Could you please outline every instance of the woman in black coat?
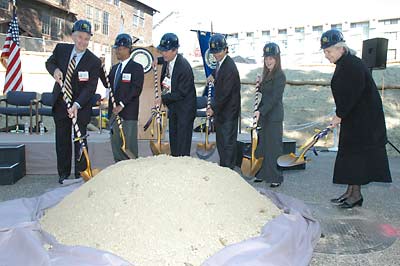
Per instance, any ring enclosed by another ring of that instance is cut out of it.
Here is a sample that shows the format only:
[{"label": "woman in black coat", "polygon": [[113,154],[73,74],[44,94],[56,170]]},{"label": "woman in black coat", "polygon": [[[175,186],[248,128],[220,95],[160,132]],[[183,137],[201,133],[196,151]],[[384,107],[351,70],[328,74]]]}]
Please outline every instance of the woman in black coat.
[{"label": "woman in black coat", "polygon": [[362,206],[363,198],[360,187],[371,182],[391,182],[391,177],[385,145],[387,141],[385,121],[381,99],[375,83],[369,70],[364,64],[345,43],[341,32],[333,29],[322,34],[321,41],[321,47],[324,51],[325,56],[331,63],[335,63],[336,67],[331,82],[331,88],[336,106],[336,114],[331,120],[332,127],[340,124],[339,147],[335,163],[333,178],[333,183],[340,184],[347,184],[347,189],[344,194],[330,201],[344,208],[351,208],[355,206]]},{"label": "woman in black coat", "polygon": [[264,62],[263,75],[260,87],[260,91],[262,96],[258,109],[255,113],[256,119],[261,128],[258,146],[256,152],[256,157],[264,157],[260,171],[256,175],[254,182],[260,182],[264,180],[272,187],[278,187],[283,181],[282,171],[277,168],[277,158],[283,153],[283,146],[282,142],[284,110],[283,107],[283,94],[286,82],[286,78],[281,68],[280,50],[278,45],[272,42],[266,44],[263,49]]}]

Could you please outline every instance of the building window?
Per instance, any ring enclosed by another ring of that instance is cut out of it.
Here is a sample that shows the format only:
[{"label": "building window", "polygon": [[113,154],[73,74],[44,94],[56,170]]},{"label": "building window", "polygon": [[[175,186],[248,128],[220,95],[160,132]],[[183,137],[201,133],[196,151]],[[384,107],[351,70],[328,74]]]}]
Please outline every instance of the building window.
[{"label": "building window", "polygon": [[9,8],[9,0],[0,0],[0,7],[1,9],[5,9],[8,10]]},{"label": "building window", "polygon": [[254,36],[254,32],[246,32],[246,37],[252,38]]},{"label": "building window", "polygon": [[109,13],[104,11],[103,14],[103,23],[102,32],[104,35],[108,35],[109,33]]},{"label": "building window", "polygon": [[86,17],[90,22],[93,18],[93,7],[89,5],[86,5],[85,13],[86,15]]},{"label": "building window", "polygon": [[322,33],[323,29],[323,26],[321,25],[317,25],[319,26],[312,26],[312,31],[314,32],[318,32]]},{"label": "building window", "polygon": [[100,31],[101,25],[101,10],[96,8],[94,8],[94,15],[93,19],[94,31],[96,32]]},{"label": "building window", "polygon": [[262,36],[270,36],[270,31],[268,30],[264,31],[262,31]]},{"label": "building window", "polygon": [[120,0],[114,0],[113,3],[114,1],[114,5],[119,6],[120,2]]},{"label": "building window", "polygon": [[50,35],[51,31],[50,32],[51,26],[51,19],[49,15],[44,14],[43,13],[41,17],[42,29],[42,34],[49,35]]},{"label": "building window", "polygon": [[109,13],[107,12],[103,12],[99,9],[88,5],[86,7],[86,13],[87,21],[88,19],[91,23],[93,27],[93,31],[96,32],[100,32],[105,35],[108,35],[109,31]]},{"label": "building window", "polygon": [[286,35],[287,33],[287,29],[278,29],[278,34],[281,35]]},{"label": "building window", "polygon": [[54,17],[52,18],[51,27],[51,36],[56,39],[61,39],[62,31],[63,33],[64,20],[60,18],[56,17]]},{"label": "building window", "polygon": [[359,22],[351,23],[350,26],[352,28],[369,28],[369,22],[367,21],[365,22]]},{"label": "building window", "polygon": [[295,29],[295,33],[304,33],[304,27],[296,27]]},{"label": "building window", "polygon": [[383,20],[379,20],[379,22],[384,24],[385,25],[400,24],[400,18],[395,18],[397,19],[389,19]]},{"label": "building window", "polygon": [[232,38],[236,38],[237,40],[238,36],[238,33],[233,33],[228,35]]},{"label": "building window", "polygon": [[134,13],[133,21],[133,25],[136,27],[144,27],[144,12],[142,10],[138,9],[136,9]]},{"label": "building window", "polygon": [[332,24],[331,27],[331,29],[335,29],[341,31],[342,31],[342,24]]}]

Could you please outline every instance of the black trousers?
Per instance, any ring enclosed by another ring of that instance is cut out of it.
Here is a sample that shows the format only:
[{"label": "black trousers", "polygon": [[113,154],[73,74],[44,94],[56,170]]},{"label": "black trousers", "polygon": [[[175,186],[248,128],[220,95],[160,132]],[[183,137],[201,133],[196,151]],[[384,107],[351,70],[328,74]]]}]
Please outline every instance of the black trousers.
[{"label": "black trousers", "polygon": [[217,120],[215,122],[216,138],[217,148],[220,159],[220,166],[227,167],[234,169],[236,162],[236,157],[238,126],[238,118],[233,120],[221,122]]},{"label": "black trousers", "polygon": [[[71,135],[72,131],[72,120],[69,118],[62,119],[54,119],[55,124],[56,140],[57,167],[59,176],[68,176],[71,174],[72,146],[72,139]],[[80,148],[80,144],[78,141],[74,143],[75,163],[75,167],[74,171],[76,178],[80,172],[86,169],[86,161],[84,155],[79,162]],[[86,135],[87,129],[87,123],[82,124],[78,119],[78,125],[82,136]],[[84,141],[87,148],[87,142],[85,139]]]},{"label": "black trousers", "polygon": [[190,156],[192,138],[194,118],[188,117],[187,114],[179,114],[171,112],[169,115],[169,135],[171,154],[173,156]]}]

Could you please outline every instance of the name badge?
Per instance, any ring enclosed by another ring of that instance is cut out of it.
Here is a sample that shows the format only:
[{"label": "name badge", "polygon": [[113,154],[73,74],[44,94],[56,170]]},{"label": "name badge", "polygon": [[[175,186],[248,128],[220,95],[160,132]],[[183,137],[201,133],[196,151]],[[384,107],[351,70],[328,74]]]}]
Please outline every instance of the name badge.
[{"label": "name badge", "polygon": [[78,73],[78,77],[79,81],[88,81],[89,79],[89,72],[87,71],[79,71]]},{"label": "name badge", "polygon": [[122,82],[129,83],[131,80],[131,73],[122,73]]},{"label": "name badge", "polygon": [[163,93],[167,93],[171,92],[171,79],[167,77],[166,76],[162,82],[163,92]]}]

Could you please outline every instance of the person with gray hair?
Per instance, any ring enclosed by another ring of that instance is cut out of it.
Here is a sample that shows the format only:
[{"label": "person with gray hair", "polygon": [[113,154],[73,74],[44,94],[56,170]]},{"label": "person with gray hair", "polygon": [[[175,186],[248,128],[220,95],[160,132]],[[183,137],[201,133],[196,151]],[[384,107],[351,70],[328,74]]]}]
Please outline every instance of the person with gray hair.
[{"label": "person with gray hair", "polygon": [[331,82],[331,88],[336,107],[336,112],[331,121],[331,126],[335,127],[340,124],[341,128],[339,136],[338,152],[335,162],[333,177],[333,184],[347,184],[347,191],[340,196],[330,201],[342,208],[351,208],[357,206],[362,206],[364,200],[361,191],[361,186],[373,182],[392,182],[386,149],[387,138],[385,120],[382,103],[379,93],[370,71],[365,65],[346,44],[342,33],[336,29],[332,29],[323,33],[320,40],[321,47],[327,59],[336,66]]},{"label": "person with gray hair", "polygon": [[[52,54],[48,59],[45,64],[47,70],[54,79],[52,112],[55,124],[56,151],[57,157],[57,166],[59,177],[59,183],[63,185],[63,181],[69,177],[71,173],[72,145],[71,134],[72,118],[75,117],[82,136],[86,135],[87,126],[90,121],[92,107],[91,100],[96,91],[101,63],[100,59],[87,48],[92,35],[92,28],[90,22],[86,20],[77,20],[74,24],[72,30],[72,36],[73,44],[67,43],[61,43],[57,44]],[[75,178],[79,178],[82,172],[86,167],[86,160],[79,160],[80,150],[80,145],[77,140],[74,144],[75,152]],[[72,104],[68,109],[63,99],[62,86],[67,90],[70,95]],[[84,140],[87,148],[87,142],[85,138]]]}]

